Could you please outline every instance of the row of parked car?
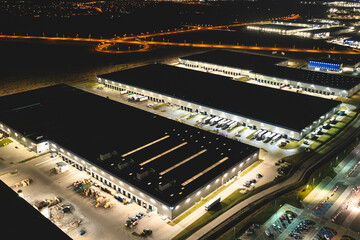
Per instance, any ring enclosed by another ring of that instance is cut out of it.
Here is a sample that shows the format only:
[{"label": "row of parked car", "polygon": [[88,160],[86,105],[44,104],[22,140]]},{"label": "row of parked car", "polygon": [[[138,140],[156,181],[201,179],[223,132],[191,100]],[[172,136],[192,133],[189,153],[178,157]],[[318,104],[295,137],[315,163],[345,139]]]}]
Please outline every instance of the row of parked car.
[{"label": "row of parked car", "polygon": [[[253,185],[257,182],[255,179],[251,178],[250,180],[246,181],[243,185],[243,186],[248,187],[252,186]],[[256,178],[262,178],[263,177],[262,174],[258,173],[256,176],[258,177]]]},{"label": "row of parked car", "polygon": [[276,232],[280,232],[278,233],[280,234],[284,231],[282,230],[287,228],[286,222],[289,224],[291,224],[291,221],[296,217],[294,213],[289,211],[290,212],[282,214],[279,218],[280,224],[281,222],[282,227],[274,222],[271,226],[274,231],[272,233],[270,229],[265,230],[265,232],[266,236],[271,237],[273,237]]},{"label": "row of parked car", "polygon": [[293,237],[295,239],[301,239],[304,237],[300,236],[301,233],[305,233],[309,231],[312,227],[312,224],[310,220],[302,220],[289,235],[289,237]]},{"label": "row of parked car", "polygon": [[138,220],[144,217],[145,216],[143,212],[139,212],[135,217],[128,217],[128,220],[126,220],[125,225],[126,227],[130,227],[135,226],[138,224]]}]

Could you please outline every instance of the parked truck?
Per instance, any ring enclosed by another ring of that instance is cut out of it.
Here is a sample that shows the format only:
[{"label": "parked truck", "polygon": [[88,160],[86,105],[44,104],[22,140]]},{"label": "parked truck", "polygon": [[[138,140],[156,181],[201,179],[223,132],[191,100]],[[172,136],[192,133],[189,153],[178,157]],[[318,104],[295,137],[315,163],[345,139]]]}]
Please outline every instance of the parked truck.
[{"label": "parked truck", "polygon": [[266,133],[266,130],[261,130],[261,131],[256,133],[256,137],[254,133],[254,138],[258,140],[259,139],[263,136],[262,135]]},{"label": "parked truck", "polygon": [[205,205],[205,210],[208,211],[219,203],[220,203],[221,199],[221,198],[222,197],[218,196],[214,198],[207,203]]},{"label": "parked truck", "polygon": [[236,127],[238,126],[238,122],[234,121],[231,125],[229,125],[228,131],[230,131]]},{"label": "parked truck", "polygon": [[268,138],[268,137],[273,133],[269,131],[265,133],[261,138],[261,140],[264,140]]},{"label": "parked truck", "polygon": [[208,124],[209,122],[213,117],[207,117],[201,122],[204,124]]},{"label": "parked truck", "polygon": [[221,126],[230,120],[224,119],[218,122],[216,127],[218,128],[223,127]]},{"label": "parked truck", "polygon": [[277,134],[273,139],[271,142],[271,144],[273,144],[279,140],[282,136],[281,134]]},{"label": "parked truck", "polygon": [[228,121],[227,122],[223,124],[221,128],[224,130],[229,127],[229,126],[235,122],[236,121],[230,120]]},{"label": "parked truck", "polygon": [[264,131],[265,130],[258,130],[253,134],[252,139],[256,139],[258,135]]},{"label": "parked truck", "polygon": [[271,135],[267,137],[264,141],[264,143],[270,142],[277,134],[278,133],[271,133]]},{"label": "parked truck", "polygon": [[70,165],[64,162],[58,162],[56,163],[55,164],[55,169],[56,173],[63,173],[69,170],[70,169]]},{"label": "parked truck", "polygon": [[264,135],[268,132],[267,130],[263,130],[262,132],[258,134],[256,139],[258,140],[262,140]]},{"label": "parked truck", "polygon": [[144,96],[141,97],[137,100],[141,102],[149,99],[147,98],[149,97]]},{"label": "parked truck", "polygon": [[215,117],[215,118],[210,120],[210,125],[213,126],[217,124],[217,123],[223,119],[224,118],[219,117]]}]

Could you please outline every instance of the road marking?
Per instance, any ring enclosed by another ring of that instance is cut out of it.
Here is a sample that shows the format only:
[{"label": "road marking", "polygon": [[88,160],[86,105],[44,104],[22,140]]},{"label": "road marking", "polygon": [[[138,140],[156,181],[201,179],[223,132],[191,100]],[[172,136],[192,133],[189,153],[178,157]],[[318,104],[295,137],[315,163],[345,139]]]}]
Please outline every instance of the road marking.
[{"label": "road marking", "polygon": [[55,158],[51,158],[42,162],[36,164],[33,166],[38,166],[45,163],[53,160],[59,157],[53,157]]}]

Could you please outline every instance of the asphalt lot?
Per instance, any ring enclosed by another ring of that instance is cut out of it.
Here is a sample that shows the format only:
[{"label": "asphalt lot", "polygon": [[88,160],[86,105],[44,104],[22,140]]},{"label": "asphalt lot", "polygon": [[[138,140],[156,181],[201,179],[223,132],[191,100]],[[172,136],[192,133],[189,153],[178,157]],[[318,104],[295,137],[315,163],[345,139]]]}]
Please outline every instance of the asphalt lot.
[{"label": "asphalt lot", "polygon": [[[168,239],[168,231],[175,228],[170,226],[156,214],[152,213],[146,213],[145,209],[133,203],[125,205],[121,203],[107,193],[101,192],[102,195],[107,195],[115,205],[111,208],[95,207],[96,201],[94,198],[87,197],[73,190],[73,183],[90,176],[85,172],[76,169],[70,166],[70,170],[64,173],[58,174],[52,172],[56,162],[63,161],[59,158],[51,158],[50,154],[41,155],[26,162],[20,163],[24,158],[20,156],[33,154],[19,144],[14,141],[8,145],[0,148],[0,154],[3,158],[2,163],[0,179],[10,186],[22,180],[28,178],[32,180],[29,186],[14,188],[15,192],[21,189],[25,200],[32,204],[45,199],[54,199],[54,197],[58,197],[72,206],[71,214],[77,219],[81,221],[80,226],[66,233],[73,239],[118,239],[120,235],[124,239],[144,239],[144,237],[133,236],[133,232],[140,233],[145,228],[149,228],[153,230],[153,235],[146,237],[149,239]],[[139,220],[137,226],[130,228],[126,228],[124,224],[128,217],[133,217],[139,212],[144,212],[146,216]],[[86,234],[82,236],[78,235],[80,230],[85,230]],[[99,181],[98,185],[103,185]],[[14,159],[18,159],[15,163]],[[16,150],[15,146],[19,147]]]}]

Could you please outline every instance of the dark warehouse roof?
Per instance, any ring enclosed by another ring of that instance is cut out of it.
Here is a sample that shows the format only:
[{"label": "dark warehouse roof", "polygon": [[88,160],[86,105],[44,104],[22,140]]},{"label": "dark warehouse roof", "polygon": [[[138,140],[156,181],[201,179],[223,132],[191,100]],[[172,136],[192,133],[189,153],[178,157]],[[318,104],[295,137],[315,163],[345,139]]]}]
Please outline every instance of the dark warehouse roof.
[{"label": "dark warehouse roof", "polygon": [[[177,203],[185,198],[194,191],[206,184],[244,159],[255,153],[258,149],[224,137],[162,117],[65,85],[57,85],[7,96],[0,97],[0,121],[22,134],[36,139],[38,135],[44,136],[41,140],[51,140],[68,150],[84,158],[144,192],[170,206]],[[164,190],[159,190],[160,180],[164,186],[168,182],[175,182],[172,186]],[[112,157],[100,161],[100,154],[112,153]],[[220,164],[214,165],[225,158]],[[181,162],[176,168],[171,168]],[[194,176],[198,176],[188,183]],[[182,162],[190,157],[189,161]],[[181,184],[187,182],[186,186]],[[205,170],[213,166],[210,170]],[[159,180],[159,176],[163,177]]]},{"label": "dark warehouse roof", "polygon": [[284,91],[277,89],[232,80],[227,77],[167,65],[157,64],[145,66],[117,72],[102,75],[97,77],[137,87],[198,104],[223,111],[275,125],[292,130],[299,131],[310,125],[324,114],[340,104],[341,103],[337,101]]},{"label": "dark warehouse roof", "polygon": [[261,65],[273,65],[287,60],[288,59],[260,55],[243,53],[230,51],[218,50],[213,50],[215,51],[210,51],[198,54],[188,56],[184,57],[181,57],[181,59],[186,60],[196,61],[225,66],[250,70],[254,69],[257,66],[261,63]]}]

